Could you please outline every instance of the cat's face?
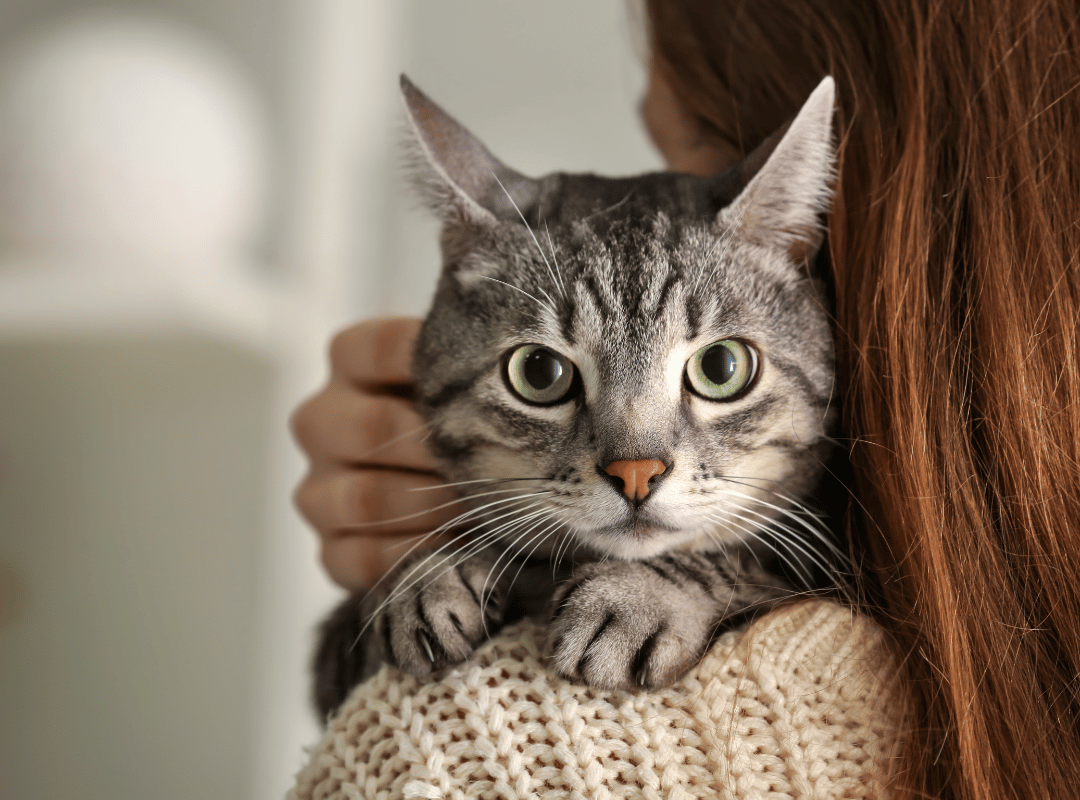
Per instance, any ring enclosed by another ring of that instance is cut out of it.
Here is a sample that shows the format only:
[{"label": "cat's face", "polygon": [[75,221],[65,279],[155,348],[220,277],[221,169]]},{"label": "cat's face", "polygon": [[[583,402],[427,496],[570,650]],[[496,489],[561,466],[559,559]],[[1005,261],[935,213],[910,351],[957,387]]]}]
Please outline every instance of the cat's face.
[{"label": "cat's face", "polygon": [[[486,521],[485,531],[541,553],[569,540],[594,552],[642,559],[677,547],[717,547],[745,540],[800,501],[820,477],[832,407],[833,360],[827,308],[805,264],[819,240],[815,217],[829,194],[831,96],[820,98],[809,136],[786,136],[747,184],[747,164],[716,180],[662,173],[621,180],[559,174],[533,182],[498,164],[475,140],[407,85],[410,111],[433,169],[425,180],[444,218],[445,271],[418,344],[415,368],[420,406],[431,423],[430,442],[446,478],[474,498],[470,521]],[[777,200],[776,183],[788,194]]]}]

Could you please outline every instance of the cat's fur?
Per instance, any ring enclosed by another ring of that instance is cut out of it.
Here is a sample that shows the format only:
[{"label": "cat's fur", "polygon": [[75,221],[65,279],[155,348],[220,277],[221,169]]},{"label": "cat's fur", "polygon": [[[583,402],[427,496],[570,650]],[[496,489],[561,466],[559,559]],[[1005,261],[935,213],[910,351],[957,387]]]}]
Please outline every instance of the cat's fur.
[{"label": "cat's fur", "polygon": [[[408,556],[375,590],[351,597],[326,621],[316,659],[317,705],[324,716],[337,707],[352,686],[384,660],[418,676],[464,659],[510,616],[548,608],[550,667],[570,679],[609,689],[670,685],[697,662],[717,632],[795,593],[790,577],[820,559],[823,541],[803,511],[822,474],[833,410],[833,346],[824,294],[809,265],[823,237],[818,217],[828,206],[833,166],[832,130],[833,82],[826,77],[791,124],[743,162],[715,179],[661,172],[617,179],[563,173],[530,180],[497,161],[484,146],[403,78],[402,88],[415,139],[415,161],[423,196],[443,221],[444,271],[417,345],[414,365],[417,405],[430,424],[429,442],[445,479],[470,500],[457,528],[472,532],[456,549]],[[706,399],[693,391],[686,365],[700,349],[724,339],[747,343],[757,351],[757,374],[746,393],[728,401]],[[510,352],[537,343],[573,361],[576,382],[564,401],[540,406],[522,400],[507,377]],[[621,460],[659,462],[666,471],[650,479],[645,499],[630,497],[607,466]],[[785,578],[774,557],[778,551],[791,568]]]}]

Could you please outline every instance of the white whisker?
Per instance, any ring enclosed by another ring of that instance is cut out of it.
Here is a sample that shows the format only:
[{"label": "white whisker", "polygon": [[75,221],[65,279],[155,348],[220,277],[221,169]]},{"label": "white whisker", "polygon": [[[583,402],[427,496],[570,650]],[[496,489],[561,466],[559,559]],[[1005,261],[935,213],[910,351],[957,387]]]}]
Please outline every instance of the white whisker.
[{"label": "white whisker", "polygon": [[387,441],[351,459],[356,462],[362,462],[372,455],[388,447],[412,436],[419,432],[431,427],[432,422],[426,422]]},{"label": "white whisker", "polygon": [[[778,540],[783,542],[791,554],[791,543],[781,537],[770,527],[761,522],[749,519],[738,514],[722,521],[737,521],[743,523],[733,526],[768,547],[774,553],[798,573],[800,577],[808,587],[813,585],[812,577],[806,568],[801,559],[790,560],[778,551],[773,541],[761,537],[761,534],[770,534]],[[815,563],[817,559],[804,549],[800,547],[805,556]]]},{"label": "white whisker", "polygon": [[428,491],[445,488],[449,488],[479,483],[494,484],[520,481],[539,480],[534,478],[486,478],[482,479],[478,479],[438,484],[433,486],[421,487],[417,487],[407,490],[414,492]]},{"label": "white whisker", "polygon": [[[425,534],[393,563],[393,565],[367,592],[374,592],[379,585],[403,560],[415,552],[419,546],[436,535],[442,533],[459,524],[464,519],[476,513],[497,505],[504,505],[531,498],[538,497],[542,492],[534,494],[526,494],[522,497],[502,498],[458,516],[446,523]],[[492,520],[485,520],[468,530],[461,531],[452,539],[434,550],[427,556],[430,558],[443,552],[448,547],[471,534],[479,528],[490,524]],[[516,509],[495,518],[500,519],[520,510]]]},{"label": "white whisker", "polygon": [[[441,525],[421,538],[396,560],[394,565],[368,590],[373,592],[402,560],[406,558],[426,541],[431,538],[452,528],[471,516],[498,505],[507,504],[539,496],[545,493],[540,492],[520,496],[500,499],[468,511]],[[460,539],[470,534],[484,524],[489,524],[490,521],[484,521],[470,529],[457,534],[448,542],[433,552],[429,556],[438,554],[444,549],[455,543]]]},{"label": "white whisker", "polygon": [[563,536],[552,560],[552,577],[555,578],[562,559],[569,549],[571,543],[577,540],[571,533],[567,532]]},{"label": "white whisker", "polygon": [[[460,539],[471,534],[479,528],[496,520],[540,505],[543,501],[535,501],[523,509],[516,509],[492,520],[486,520],[473,528],[456,536],[449,542],[428,554],[423,561],[419,562],[406,579],[397,585],[369,616],[362,627],[356,641],[360,638],[377,616],[391,603],[419,582],[426,578],[441,567],[447,570],[454,568],[469,555],[476,552],[505,533],[505,526],[501,526],[493,532],[483,532],[477,540],[486,544],[478,546],[476,541],[470,543],[455,560],[448,559],[432,565],[418,575],[424,565],[432,561],[450,546],[457,543]],[[521,523],[526,519],[531,519],[538,511],[523,518],[519,518],[505,525],[510,526]]]},{"label": "white whisker", "polygon": [[[831,577],[835,578],[835,570],[828,563],[822,554],[814,550],[810,545],[798,532],[774,518],[759,512],[751,508],[742,508],[741,512],[752,514],[759,518],[762,522],[754,522],[740,515],[741,519],[758,527],[762,533],[768,533],[786,546],[791,553],[795,548],[802,554],[808,562],[816,566]],[[759,541],[768,542],[759,538]]]},{"label": "white whisker", "polygon": [[[733,495],[752,502],[765,508],[771,509],[784,517],[797,523],[830,551],[834,556],[842,558],[843,554],[826,532],[813,526],[803,517],[795,513],[792,509],[783,507],[766,501],[758,497],[740,492],[731,492]],[[775,521],[780,524],[778,520]]]},{"label": "white whisker", "polygon": [[[550,511],[545,509],[540,519],[535,522],[526,529],[517,534],[514,539],[499,555],[489,571],[484,585],[498,585],[506,571],[513,562],[516,552],[521,552],[540,536],[540,542],[547,529],[529,539],[523,547],[518,546],[523,539],[545,523],[550,517]],[[506,564],[493,580],[491,576],[505,555],[507,559]],[[484,609],[482,608],[482,616],[484,616]],[[512,587],[513,581],[509,583]],[[520,575],[520,566],[518,573]]]},{"label": "white whisker", "polygon": [[542,307],[549,311],[553,316],[558,316],[552,304],[542,301],[531,294],[509,283],[487,276],[479,275],[483,279],[498,283],[514,290],[528,297]]},{"label": "white whisker", "polygon": [[551,257],[555,267],[555,275],[558,281],[558,285],[560,290],[560,294],[564,297],[566,296],[566,290],[561,271],[558,263],[554,244],[546,221],[544,224],[546,237],[551,251]]},{"label": "white whisker", "polygon": [[580,221],[584,223],[598,216],[602,216],[620,207],[630,200],[634,192],[632,191],[626,194],[623,198],[612,205],[588,215]]},{"label": "white whisker", "polygon": [[[518,206],[506,188],[499,179],[493,170],[492,175],[518,214],[530,235],[547,268],[549,274],[552,278],[553,282],[558,283],[554,271],[535,234]],[[555,314],[554,308],[551,308],[552,313]]]}]

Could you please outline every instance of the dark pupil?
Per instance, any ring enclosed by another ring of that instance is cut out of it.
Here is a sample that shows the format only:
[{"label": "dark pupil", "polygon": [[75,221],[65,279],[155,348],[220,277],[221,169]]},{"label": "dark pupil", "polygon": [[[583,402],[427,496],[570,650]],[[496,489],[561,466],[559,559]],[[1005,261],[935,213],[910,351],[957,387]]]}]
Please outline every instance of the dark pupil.
[{"label": "dark pupil", "polygon": [[725,346],[719,345],[711,348],[705,353],[700,362],[702,372],[707,379],[717,385],[722,385],[728,382],[737,370],[737,360],[734,354]]},{"label": "dark pupil", "polygon": [[536,390],[544,390],[552,386],[559,378],[563,372],[563,368],[559,361],[549,352],[545,350],[536,350],[528,355],[525,359],[523,367],[523,374],[527,383]]}]

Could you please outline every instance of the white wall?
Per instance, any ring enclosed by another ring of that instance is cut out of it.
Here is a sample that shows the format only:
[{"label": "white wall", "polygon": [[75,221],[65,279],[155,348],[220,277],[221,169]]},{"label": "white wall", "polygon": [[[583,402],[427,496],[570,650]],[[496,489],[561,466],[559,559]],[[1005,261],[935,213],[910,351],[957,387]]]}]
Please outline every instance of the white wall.
[{"label": "white wall", "polygon": [[[401,67],[419,87],[481,138],[498,157],[521,172],[537,176],[555,170],[626,174],[659,168],[661,162],[646,139],[636,108],[645,84],[633,14],[634,3],[623,0],[551,0],[541,3],[458,0],[443,3],[411,0],[410,52],[401,59]],[[399,177],[387,199],[392,233],[386,244],[385,263],[404,267],[385,271],[379,303],[372,312],[422,314],[430,299],[438,264],[434,223],[420,210]]]},{"label": "white wall", "polygon": [[18,575],[22,590],[13,617],[0,631],[0,792],[4,799],[245,797],[252,711],[247,672],[254,646],[255,594],[263,532],[257,509],[264,507],[267,446],[265,421],[272,375],[266,361],[218,343],[177,336],[80,338],[35,336],[0,340],[0,558]]},{"label": "white wall", "polygon": [[[636,106],[643,82],[625,0],[502,2],[498,0],[228,0],[130,0],[108,5],[179,19],[225,48],[248,71],[266,104],[277,149],[279,178],[259,259],[285,292],[269,314],[273,335],[254,345],[177,316],[152,325],[0,325],[0,604],[14,585],[20,600],[0,607],[0,798],[280,797],[316,730],[306,709],[306,632],[331,595],[315,564],[313,538],[291,511],[287,494],[303,467],[284,434],[286,411],[321,379],[328,330],[357,315],[423,313],[438,270],[434,223],[419,211],[397,175],[395,74],[403,70],[515,168],[536,175],[556,168],[626,173],[659,166],[638,124]],[[99,4],[83,0],[0,0],[0,60],[32,30]],[[334,32],[334,19],[356,27]]]}]

